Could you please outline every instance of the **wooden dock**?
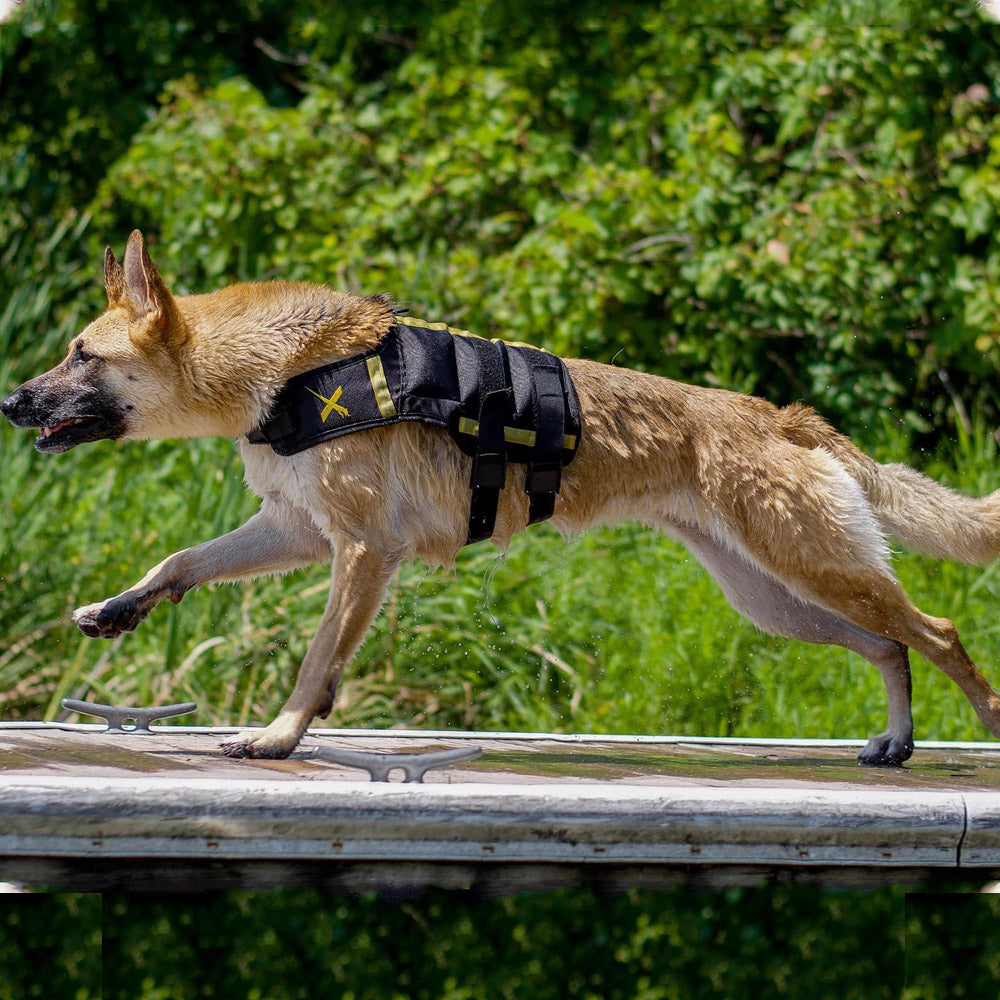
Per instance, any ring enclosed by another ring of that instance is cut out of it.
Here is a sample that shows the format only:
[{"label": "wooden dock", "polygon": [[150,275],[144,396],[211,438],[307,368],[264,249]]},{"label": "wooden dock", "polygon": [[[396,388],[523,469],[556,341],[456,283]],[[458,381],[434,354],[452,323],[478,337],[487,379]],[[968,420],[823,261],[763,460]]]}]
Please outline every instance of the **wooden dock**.
[{"label": "wooden dock", "polygon": [[[0,880],[85,890],[185,891],[312,884],[343,892],[405,893],[424,886],[464,886],[491,893],[588,883],[605,887],[754,884],[770,877],[839,885],[914,882],[937,878],[990,880],[1000,875],[1000,746],[993,744],[922,744],[904,769],[865,769],[855,763],[861,743],[512,734],[313,730],[292,758],[284,761],[237,761],[220,755],[218,741],[233,730],[154,725],[152,734],[108,733],[93,725],[0,723]],[[362,771],[314,757],[317,746],[375,753],[422,753],[472,745],[482,747],[482,756],[427,773],[424,783],[374,782]]]}]

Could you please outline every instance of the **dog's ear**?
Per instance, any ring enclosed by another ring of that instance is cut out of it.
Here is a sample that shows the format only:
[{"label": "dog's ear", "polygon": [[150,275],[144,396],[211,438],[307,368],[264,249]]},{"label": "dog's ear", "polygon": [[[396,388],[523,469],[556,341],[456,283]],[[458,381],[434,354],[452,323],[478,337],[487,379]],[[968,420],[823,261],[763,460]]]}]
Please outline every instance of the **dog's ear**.
[{"label": "dog's ear", "polygon": [[135,342],[153,339],[172,339],[181,333],[177,328],[177,315],[172,296],[149,256],[140,230],[134,230],[129,237],[123,259],[123,302],[131,311],[136,322],[130,326],[130,335]]},{"label": "dog's ear", "polygon": [[124,295],[124,274],[121,266],[115,256],[110,246],[105,250],[104,269],[104,282],[110,308],[122,303]]},{"label": "dog's ear", "polygon": [[123,273],[125,300],[137,318],[147,317],[155,323],[158,317],[165,314],[169,298],[169,293],[162,279],[159,275],[147,251],[143,237],[139,230],[134,230],[128,240],[123,260]]}]

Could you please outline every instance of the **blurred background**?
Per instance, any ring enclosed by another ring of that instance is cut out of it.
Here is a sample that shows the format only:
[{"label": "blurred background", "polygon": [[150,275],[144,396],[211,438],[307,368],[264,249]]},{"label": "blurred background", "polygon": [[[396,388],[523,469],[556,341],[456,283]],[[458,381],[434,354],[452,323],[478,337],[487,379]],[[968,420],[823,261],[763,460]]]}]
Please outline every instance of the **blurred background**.
[{"label": "blurred background", "polygon": [[[303,278],[363,293],[389,291],[416,315],[615,364],[815,407],[881,460],[904,461],[974,494],[1000,487],[994,432],[1000,421],[1000,242],[1000,30],[969,0],[716,0],[712,3],[519,0],[480,2],[25,0],[0,27],[0,394],[59,360],[70,337],[102,309],[101,256],[139,226],[174,292],[207,292],[238,279]],[[407,567],[340,691],[329,725],[863,738],[883,728],[884,694],[876,671],[848,653],[767,638],[737,617],[681,547],[629,525],[567,541],[540,525],[501,556],[482,544],[464,552],[454,575]],[[136,633],[107,644],[79,636],[68,623],[71,608],[119,592],[169,552],[230,529],[254,511],[232,442],[97,443],[58,457],[34,453],[31,435],[0,426],[0,718],[55,718],[63,696],[136,704],[197,700],[200,723],[264,721],[286,695],[324,603],[327,568],[190,594],[180,606],[160,607]],[[801,980],[817,996],[896,996],[902,961],[901,894],[845,895],[787,891],[624,898],[619,911],[586,894],[535,900],[538,910],[482,911],[520,937],[493,993],[465,982],[398,995],[525,996],[510,968],[522,968],[536,928],[556,921],[588,957],[607,944],[633,978],[564,982],[564,996],[784,996]],[[900,555],[898,573],[920,607],[955,618],[973,656],[1000,682],[999,570],[966,568]],[[914,656],[917,738],[983,739],[988,736],[950,683]],[[450,904],[438,901],[397,920],[421,941],[457,940]],[[329,943],[374,934],[385,918],[368,902],[333,924]],[[747,979],[726,992],[725,966],[698,965],[706,945],[722,940],[718,954],[743,956]],[[812,935],[780,969],[754,957],[798,928]],[[679,957],[674,987],[636,958],[647,946]],[[818,944],[841,934],[871,947],[855,965]]]}]

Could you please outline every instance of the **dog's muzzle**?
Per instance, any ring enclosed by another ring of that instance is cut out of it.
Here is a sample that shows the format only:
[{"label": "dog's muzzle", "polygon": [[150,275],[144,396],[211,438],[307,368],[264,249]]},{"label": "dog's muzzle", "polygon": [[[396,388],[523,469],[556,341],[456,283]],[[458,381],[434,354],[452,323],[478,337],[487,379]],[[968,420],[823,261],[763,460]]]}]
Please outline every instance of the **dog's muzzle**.
[{"label": "dog's muzzle", "polygon": [[124,412],[108,402],[99,391],[92,389],[82,393],[53,393],[45,383],[41,383],[39,378],[25,383],[0,401],[0,411],[15,427],[37,429],[41,432],[34,444],[39,451],[57,453],[66,451],[82,443],[121,437],[125,431]]}]

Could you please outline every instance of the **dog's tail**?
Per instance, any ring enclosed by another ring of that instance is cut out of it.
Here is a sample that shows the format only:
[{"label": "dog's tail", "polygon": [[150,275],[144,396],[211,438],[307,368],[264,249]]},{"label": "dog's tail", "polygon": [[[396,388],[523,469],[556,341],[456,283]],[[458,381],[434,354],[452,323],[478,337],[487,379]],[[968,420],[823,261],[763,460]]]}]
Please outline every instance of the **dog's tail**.
[{"label": "dog's tail", "polygon": [[885,534],[906,548],[924,554],[971,564],[985,564],[1000,555],[1000,490],[979,499],[960,494],[902,464],[880,464],[863,453],[846,437],[837,432],[812,409],[795,404],[780,411],[787,438],[806,447],[821,447],[831,452],[860,484]]},{"label": "dog's tail", "polygon": [[956,492],[904,465],[872,463],[877,471],[870,483],[862,482],[872,507],[886,534],[907,548],[925,554],[972,564],[985,564],[1000,555],[1000,491],[981,498],[973,498]]}]

